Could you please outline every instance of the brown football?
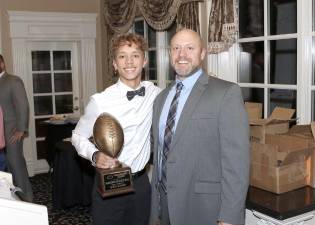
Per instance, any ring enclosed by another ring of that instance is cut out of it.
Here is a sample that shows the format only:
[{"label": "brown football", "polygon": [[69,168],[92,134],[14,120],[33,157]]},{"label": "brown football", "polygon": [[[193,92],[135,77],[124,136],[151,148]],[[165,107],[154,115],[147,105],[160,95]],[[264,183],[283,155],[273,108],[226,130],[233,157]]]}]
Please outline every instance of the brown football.
[{"label": "brown football", "polygon": [[104,153],[109,156],[113,157],[117,157],[121,151],[124,141],[124,137],[123,130],[120,124],[117,119],[110,114],[108,113],[102,113],[97,119],[94,124],[93,130],[93,134],[94,142],[97,148]]}]

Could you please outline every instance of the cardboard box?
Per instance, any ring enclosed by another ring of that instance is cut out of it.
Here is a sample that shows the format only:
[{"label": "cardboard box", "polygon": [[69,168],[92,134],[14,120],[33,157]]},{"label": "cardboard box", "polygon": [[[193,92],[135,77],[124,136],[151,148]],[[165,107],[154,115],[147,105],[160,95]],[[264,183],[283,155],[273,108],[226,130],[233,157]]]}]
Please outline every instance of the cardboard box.
[{"label": "cardboard box", "polygon": [[261,103],[249,102],[245,102],[245,107],[248,114],[249,121],[251,121],[256,120],[262,118],[262,105]]},{"label": "cardboard box", "polygon": [[249,116],[250,130],[250,138],[252,142],[265,143],[265,138],[266,134],[281,134],[285,133],[289,131],[289,123],[291,119],[295,112],[295,109],[291,109],[278,107],[275,108],[272,113],[269,117],[265,119],[257,118],[258,113],[260,109],[263,106],[259,106],[260,103],[256,103],[256,108],[256,110],[253,109],[255,105],[251,105],[251,107],[245,106],[247,110]]},{"label": "cardboard box", "polygon": [[312,124],[306,125],[296,125],[291,128],[288,133],[288,135],[301,138],[309,142],[308,144],[311,151],[311,159],[309,163],[308,164],[308,168],[310,172],[309,171],[310,174],[308,182],[308,185],[314,188],[315,188],[315,122],[310,123]]},{"label": "cardboard box", "polygon": [[310,174],[309,166],[312,150],[311,143],[307,140],[302,138],[289,135],[278,135],[266,134],[265,139],[265,145],[257,142],[251,142],[251,176],[250,181],[251,185],[278,194],[286,192],[308,185]]}]

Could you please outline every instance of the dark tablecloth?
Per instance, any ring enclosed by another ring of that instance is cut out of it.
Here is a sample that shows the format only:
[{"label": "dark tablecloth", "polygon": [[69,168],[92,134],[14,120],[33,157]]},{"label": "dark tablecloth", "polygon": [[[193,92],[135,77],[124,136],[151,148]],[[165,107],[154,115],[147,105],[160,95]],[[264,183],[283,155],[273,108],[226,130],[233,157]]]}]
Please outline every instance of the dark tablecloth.
[{"label": "dark tablecloth", "polygon": [[89,205],[91,202],[91,198],[92,188],[94,180],[94,176],[95,172],[94,168],[89,161],[84,159],[78,155],[75,149],[70,142],[63,142],[58,142],[55,146],[54,168],[53,171],[53,204],[54,208],[60,209],[64,209],[78,204],[85,205]]},{"label": "dark tablecloth", "polygon": [[246,208],[251,210],[255,210],[269,216],[279,220],[287,219],[311,211],[315,210],[315,189],[308,186],[297,189],[289,192],[278,194],[273,193],[257,188],[250,186],[247,196]]},{"label": "dark tablecloth", "polygon": [[47,131],[45,140],[46,146],[48,152],[48,156],[47,160],[49,165],[51,168],[53,167],[54,157],[55,144],[58,142],[63,140],[64,139],[72,136],[72,130],[75,128],[76,124],[69,123],[61,124],[56,124],[46,123],[47,125]]}]

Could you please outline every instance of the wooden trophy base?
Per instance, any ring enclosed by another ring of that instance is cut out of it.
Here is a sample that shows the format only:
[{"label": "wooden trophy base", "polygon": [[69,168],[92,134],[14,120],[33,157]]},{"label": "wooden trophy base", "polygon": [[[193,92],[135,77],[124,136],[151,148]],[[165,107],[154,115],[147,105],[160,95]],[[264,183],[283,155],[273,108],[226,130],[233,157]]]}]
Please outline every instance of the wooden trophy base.
[{"label": "wooden trophy base", "polygon": [[118,195],[129,193],[134,191],[133,184],[133,182],[130,168],[126,166],[121,166],[111,169],[101,169],[97,168],[97,173],[99,177],[98,180],[98,191],[103,198]]}]

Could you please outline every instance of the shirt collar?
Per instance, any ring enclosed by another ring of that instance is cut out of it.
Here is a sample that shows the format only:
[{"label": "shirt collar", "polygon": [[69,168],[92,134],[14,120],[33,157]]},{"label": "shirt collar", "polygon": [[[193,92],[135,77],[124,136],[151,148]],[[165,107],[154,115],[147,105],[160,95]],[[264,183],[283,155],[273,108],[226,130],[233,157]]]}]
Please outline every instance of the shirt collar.
[{"label": "shirt collar", "polygon": [[118,78],[117,85],[117,86],[122,93],[125,94],[128,92],[126,91],[132,91],[136,90],[142,86],[142,82],[140,82],[139,86],[135,89],[132,88],[125,84],[119,79]]},{"label": "shirt collar", "polygon": [[[200,69],[195,72],[195,73],[190,76],[189,76],[183,80],[182,81],[176,78],[176,83],[181,82],[183,83],[185,89],[192,89],[192,88],[198,79],[201,75],[202,73],[202,69]],[[176,89],[176,86],[175,87]]]},{"label": "shirt collar", "polygon": [[5,71],[2,71],[0,74],[0,78],[4,75]]}]

